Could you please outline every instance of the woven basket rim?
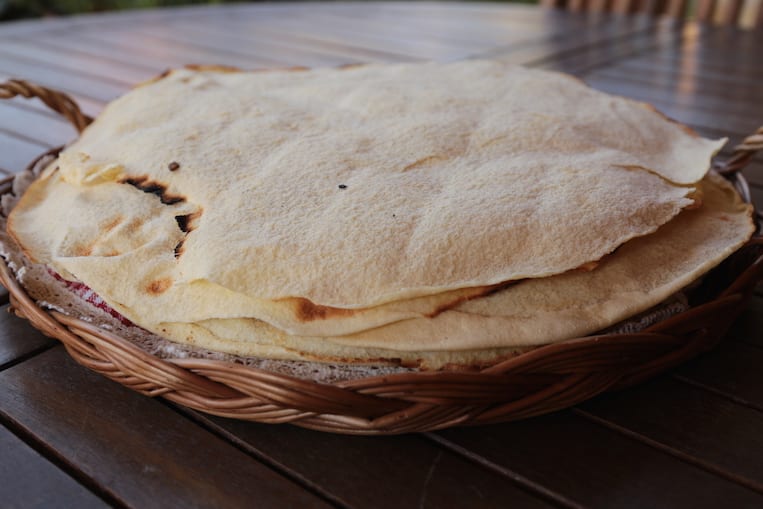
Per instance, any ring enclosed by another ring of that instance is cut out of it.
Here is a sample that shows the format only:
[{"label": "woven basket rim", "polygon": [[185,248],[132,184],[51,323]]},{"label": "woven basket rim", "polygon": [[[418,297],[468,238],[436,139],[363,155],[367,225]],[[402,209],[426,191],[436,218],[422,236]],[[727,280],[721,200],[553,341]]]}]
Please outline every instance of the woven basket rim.
[{"label": "woven basket rim", "polygon": [[[763,275],[763,238],[758,234],[730,258],[747,249],[757,249],[753,258],[716,298],[666,319],[638,333],[599,334],[543,345],[478,371],[419,371],[373,376],[331,383],[321,383],[223,360],[192,358],[163,359],[150,354],[129,340],[80,319],[38,306],[14,277],[3,258],[0,264],[0,279],[9,291],[13,311],[25,318],[44,333],[60,340],[77,362],[148,396],[161,396],[194,409],[221,416],[264,422],[288,422],[318,430],[351,434],[386,434],[439,429],[451,426],[489,423],[523,418],[567,407],[604,391],[636,383],[715,345]],[[10,192],[13,176],[0,180],[0,195]]]},{"label": "woven basket rim", "polygon": [[[759,281],[763,279],[763,238],[760,234],[760,213],[755,211],[756,233],[750,242],[726,259],[713,273],[726,266],[733,275],[721,274],[721,290],[708,300],[637,333],[599,334],[540,346],[478,371],[422,371],[391,374],[330,383],[319,383],[222,360],[189,358],[164,360],[145,351],[127,339],[72,316],[39,307],[12,274],[4,258],[0,257],[0,280],[10,293],[11,310],[45,334],[60,340],[76,362],[145,395],[164,398],[187,407],[215,415],[268,423],[292,423],[306,428],[337,433],[376,435],[434,430],[459,425],[477,425],[521,419],[565,408],[608,390],[617,389],[640,382],[714,346],[741,311]],[[39,98],[49,107],[66,118],[80,133],[92,121],[68,95],[18,79],[0,85],[0,99],[16,97]],[[718,171],[732,181],[741,195],[750,202],[749,187],[739,171],[750,161],[756,150],[763,149],[763,127],[744,141]],[[13,175],[0,181],[0,196],[12,191]],[[59,147],[40,156],[28,166],[29,171]]]}]

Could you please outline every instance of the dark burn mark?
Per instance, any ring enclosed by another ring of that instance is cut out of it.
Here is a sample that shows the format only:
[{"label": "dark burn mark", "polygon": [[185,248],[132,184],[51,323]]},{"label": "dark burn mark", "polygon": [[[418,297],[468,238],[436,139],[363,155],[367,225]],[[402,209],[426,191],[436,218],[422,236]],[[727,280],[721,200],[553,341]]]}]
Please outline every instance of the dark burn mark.
[{"label": "dark burn mark", "polygon": [[167,192],[167,185],[162,183],[150,180],[148,176],[137,176],[135,177],[125,177],[119,182],[131,185],[144,192],[158,196],[163,204],[170,205],[186,201],[185,197],[177,195],[172,195]]},{"label": "dark burn mark", "polygon": [[168,167],[169,171],[173,172],[178,170],[180,168],[180,164],[178,162],[172,161],[174,162],[169,163]]},{"label": "dark burn mark", "polygon": [[201,209],[190,214],[174,216],[179,228],[184,232],[188,233],[194,229],[195,229],[195,221],[201,216],[202,212]]},{"label": "dark burn mark", "polygon": [[[119,182],[131,185],[144,192],[158,196],[163,204],[170,205],[186,201],[185,197],[177,195],[172,195],[167,192],[167,185],[162,183],[150,180],[149,176],[143,176],[125,177]],[[195,222],[202,214],[202,210],[200,209],[192,213],[174,216],[178,227],[187,236],[195,227]],[[177,259],[183,254],[185,237],[176,244],[174,251],[174,257]],[[169,166],[170,171],[174,171],[180,167],[179,163],[173,161]],[[160,293],[165,290],[153,291],[149,288],[149,293]],[[140,225],[127,225],[136,228]],[[153,282],[154,289],[160,288],[155,285]]]},{"label": "dark burn mark", "polygon": [[189,231],[189,216],[187,215],[182,215],[178,216],[175,216],[175,219],[181,231],[188,233]]},{"label": "dark burn mark", "polygon": [[174,256],[177,260],[182,255],[184,251],[183,248],[185,239],[179,241],[175,247],[174,250]]},{"label": "dark burn mark", "polygon": [[[187,236],[196,227],[195,222],[202,214],[202,210],[200,209],[195,212],[190,214],[174,216],[180,230],[184,232]],[[177,260],[184,253],[184,247],[185,237],[174,247],[174,255]]]},{"label": "dark burn mark", "polygon": [[340,189],[346,189],[347,187],[347,185],[343,184],[339,184],[338,187]]}]

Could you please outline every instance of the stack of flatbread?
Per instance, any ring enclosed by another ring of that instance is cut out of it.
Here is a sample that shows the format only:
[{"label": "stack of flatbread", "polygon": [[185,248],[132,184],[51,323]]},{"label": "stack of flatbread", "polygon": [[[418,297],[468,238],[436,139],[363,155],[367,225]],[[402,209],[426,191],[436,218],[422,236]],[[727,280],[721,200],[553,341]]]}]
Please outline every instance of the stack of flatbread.
[{"label": "stack of flatbread", "polygon": [[657,305],[695,280],[746,242],[753,231],[751,209],[723,179],[708,172],[710,160],[724,142],[703,139],[644,104],[594,91],[572,77],[485,60],[442,64],[369,65],[340,69],[258,72],[182,69],[140,86],[115,102],[31,184],[8,219],[8,232],[31,262],[44,266],[64,280],[86,285],[122,316],[145,329],[173,341],[242,356],[352,363],[392,363],[429,368],[491,364],[526,348],[596,332]]}]

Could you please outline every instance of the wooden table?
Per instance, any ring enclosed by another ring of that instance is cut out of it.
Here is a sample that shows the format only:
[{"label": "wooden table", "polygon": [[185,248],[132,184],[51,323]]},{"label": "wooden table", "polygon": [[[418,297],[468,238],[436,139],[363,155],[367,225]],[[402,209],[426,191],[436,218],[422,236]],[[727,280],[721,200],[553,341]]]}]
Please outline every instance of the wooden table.
[{"label": "wooden table", "polygon": [[[322,434],[287,425],[271,426],[208,417],[136,394],[71,362],[59,344],[38,334],[25,323],[3,312],[0,322],[0,507],[323,507],[763,507],[763,294],[761,290],[720,348],[674,371],[633,389],[599,397],[577,408],[517,423],[387,438],[361,438]],[[329,66],[354,62],[458,59],[482,55],[577,74],[597,88],[645,100],[709,136],[729,135],[734,142],[763,123],[763,60],[760,55],[763,34],[636,18],[609,18],[546,12],[528,6],[489,4],[446,4],[343,3],[337,4],[268,4],[176,9],[0,24],[0,78],[20,77],[70,92],[92,115],[132,85],[171,67],[189,63],[226,64],[249,68],[302,65]],[[74,136],[73,130],[36,102],[0,101],[0,169],[15,173],[39,153]],[[763,202],[763,159],[758,158],[747,173],[759,204]]]}]

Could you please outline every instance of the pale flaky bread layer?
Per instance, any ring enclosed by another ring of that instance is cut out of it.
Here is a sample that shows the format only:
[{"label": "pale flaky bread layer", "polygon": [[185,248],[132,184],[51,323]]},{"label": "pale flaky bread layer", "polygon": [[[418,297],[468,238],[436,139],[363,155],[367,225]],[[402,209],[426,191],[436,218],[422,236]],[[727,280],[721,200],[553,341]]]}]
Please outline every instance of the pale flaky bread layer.
[{"label": "pale flaky bread layer", "polygon": [[346,336],[334,337],[290,336],[263,322],[252,319],[216,319],[185,323],[164,323],[152,325],[152,331],[180,342],[238,354],[293,359],[313,359],[326,361],[369,362],[398,359],[407,364],[435,368],[451,365],[467,366],[488,364],[525,348],[582,336],[598,331],[655,306],[694,281],[732,253],[747,241],[754,231],[751,205],[744,203],[730,184],[716,174],[711,174],[702,182],[703,204],[701,208],[686,211],[651,235],[631,240],[590,272],[577,271],[547,278],[526,280],[485,297],[466,302],[433,318],[416,318]]},{"label": "pale flaky bread layer", "polygon": [[722,142],[701,139],[640,103],[599,93],[566,76],[487,61],[468,61],[449,64],[384,65],[295,72],[240,73],[180,70],[138,88],[111,104],[30,190],[9,219],[10,231],[31,259],[48,264],[67,277],[86,282],[114,307],[138,323],[183,322],[235,318],[258,318],[291,334],[343,335],[410,318],[429,316],[508,281],[558,274],[594,262],[631,238],[649,234],[692,203],[693,183],[701,178]]}]

